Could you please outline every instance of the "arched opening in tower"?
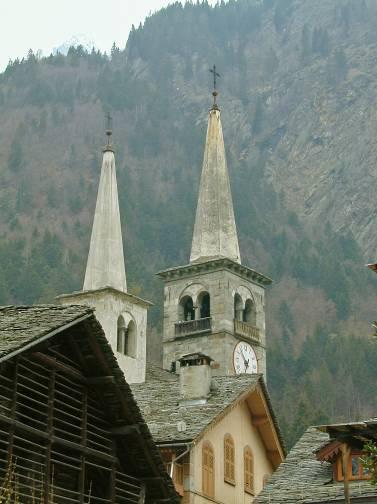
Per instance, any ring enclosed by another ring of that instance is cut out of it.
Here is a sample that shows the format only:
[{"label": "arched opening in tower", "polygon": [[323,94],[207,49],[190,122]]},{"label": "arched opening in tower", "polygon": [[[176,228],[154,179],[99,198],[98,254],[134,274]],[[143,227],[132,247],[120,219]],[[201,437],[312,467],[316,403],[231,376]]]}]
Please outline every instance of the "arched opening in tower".
[{"label": "arched opening in tower", "polygon": [[210,316],[210,296],[208,292],[202,292],[198,298],[198,301],[200,309],[200,318],[209,318]]},{"label": "arched opening in tower", "polygon": [[248,299],[245,304],[245,308],[243,311],[243,321],[251,325],[255,326],[256,324],[256,313],[255,306],[252,300]]},{"label": "arched opening in tower", "polygon": [[237,320],[242,321],[243,319],[243,302],[241,297],[237,292],[234,297],[234,318]]},{"label": "arched opening in tower", "polygon": [[185,296],[180,300],[179,313],[179,319],[182,320],[186,321],[195,320],[195,311],[193,301],[191,297],[189,296]]}]

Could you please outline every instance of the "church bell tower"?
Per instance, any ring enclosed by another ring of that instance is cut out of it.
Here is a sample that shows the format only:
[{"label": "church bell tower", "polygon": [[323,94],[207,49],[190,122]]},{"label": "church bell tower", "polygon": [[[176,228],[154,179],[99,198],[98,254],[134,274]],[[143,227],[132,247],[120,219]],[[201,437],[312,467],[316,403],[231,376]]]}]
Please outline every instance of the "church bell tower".
[{"label": "church bell tower", "polygon": [[87,264],[84,283],[82,291],[58,296],[58,301],[62,304],[81,304],[94,307],[96,316],[102,327],[128,383],[139,383],[145,381],[146,365],[146,345],[147,311],[150,303],[127,292],[127,286],[116,175],[115,156],[111,142],[110,115],[106,133],[108,138],[107,144],[103,151],[103,159]]},{"label": "church bell tower", "polygon": [[[213,95],[214,101],[209,113],[207,132],[197,208],[189,264],[168,269],[159,273],[164,282],[163,366],[166,370],[175,367],[182,356],[199,351],[214,359],[213,372],[219,375],[228,375],[246,373],[266,373],[265,298],[265,287],[272,283],[269,278],[241,264],[240,254],[224,145],[220,113],[216,100],[216,80]],[[214,66],[214,77],[218,75]]]}]

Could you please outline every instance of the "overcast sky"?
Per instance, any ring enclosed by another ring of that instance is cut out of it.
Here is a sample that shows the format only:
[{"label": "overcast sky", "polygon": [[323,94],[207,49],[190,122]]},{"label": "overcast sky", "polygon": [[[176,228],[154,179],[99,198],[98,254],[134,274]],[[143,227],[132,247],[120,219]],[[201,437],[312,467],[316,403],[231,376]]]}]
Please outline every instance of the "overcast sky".
[{"label": "overcast sky", "polygon": [[[4,69],[9,60],[24,56],[31,47],[34,51],[42,50],[43,55],[48,55],[51,51],[76,35],[81,35],[94,42],[97,48],[108,51],[114,40],[119,47],[124,47],[132,24],[137,25],[144,20],[147,15],[172,2],[168,0],[24,0],[1,0],[0,61],[0,70]],[[216,4],[215,0],[208,3]]]}]

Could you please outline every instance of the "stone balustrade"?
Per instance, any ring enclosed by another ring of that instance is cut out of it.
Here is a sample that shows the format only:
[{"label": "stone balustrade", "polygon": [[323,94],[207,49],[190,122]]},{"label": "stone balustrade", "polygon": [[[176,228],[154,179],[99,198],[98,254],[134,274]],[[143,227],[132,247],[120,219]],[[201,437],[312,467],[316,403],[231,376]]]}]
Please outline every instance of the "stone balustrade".
[{"label": "stone balustrade", "polygon": [[206,317],[208,318],[203,318],[195,320],[186,321],[182,321],[175,323],[175,337],[184,336],[190,334],[200,333],[207,332],[211,331],[211,317]]},{"label": "stone balustrade", "polygon": [[234,330],[236,335],[249,339],[256,341],[260,344],[260,333],[259,328],[258,328],[247,323],[236,319],[234,321]]}]

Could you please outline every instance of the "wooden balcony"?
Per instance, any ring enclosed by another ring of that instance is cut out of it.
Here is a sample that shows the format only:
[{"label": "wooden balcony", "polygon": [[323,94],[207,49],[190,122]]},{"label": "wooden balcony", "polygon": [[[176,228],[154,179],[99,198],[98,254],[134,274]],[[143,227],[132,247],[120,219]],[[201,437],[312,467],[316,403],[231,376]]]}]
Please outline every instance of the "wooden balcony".
[{"label": "wooden balcony", "polygon": [[175,323],[175,336],[178,337],[195,334],[207,332],[211,332],[211,317],[202,318],[202,319],[186,321]]},{"label": "wooden balcony", "polygon": [[261,342],[259,328],[258,328],[247,323],[236,319],[234,321],[234,330],[236,335],[246,338],[259,343]]}]

